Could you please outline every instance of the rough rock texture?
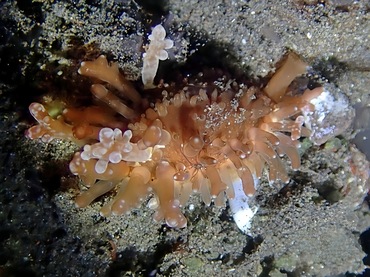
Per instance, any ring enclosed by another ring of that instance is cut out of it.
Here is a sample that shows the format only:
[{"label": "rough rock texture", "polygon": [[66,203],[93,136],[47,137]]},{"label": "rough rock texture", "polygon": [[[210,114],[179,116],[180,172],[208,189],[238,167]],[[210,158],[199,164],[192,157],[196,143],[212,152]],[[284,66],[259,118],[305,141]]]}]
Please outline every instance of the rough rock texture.
[{"label": "rough rock texture", "polygon": [[[362,259],[366,256],[359,243],[360,233],[364,249],[369,251],[369,231],[364,232],[370,225],[369,207],[363,201],[369,188],[366,182],[369,172],[367,160],[351,142],[354,133],[352,128],[321,146],[314,146],[306,139],[302,145],[303,164],[301,170],[291,173],[292,181],[284,187],[280,183],[270,187],[264,179],[255,200],[261,207],[252,224],[253,238],[240,233],[230,216],[229,210],[203,206],[196,196],[191,201],[193,207],[184,212],[189,219],[189,228],[175,230],[153,223],[148,209],[139,209],[126,216],[104,219],[97,214],[102,202],[97,202],[85,209],[76,209],[73,200],[77,192],[77,180],[70,175],[67,166],[75,147],[67,143],[54,142],[46,145],[26,140],[22,134],[33,122],[27,111],[28,104],[47,93],[53,97],[73,99],[86,84],[76,72],[80,61],[103,53],[118,60],[130,78],[137,79],[141,68],[141,47],[148,31],[162,20],[176,46],[169,62],[164,63],[159,73],[161,77],[169,76],[173,67],[184,73],[195,74],[211,67],[217,67],[231,75],[241,76],[246,73],[258,82],[265,82],[262,77],[273,71],[275,64],[288,49],[292,49],[304,57],[313,67],[311,74],[336,86],[349,98],[351,105],[369,106],[370,68],[369,32],[370,34],[369,1],[285,1],[278,5],[273,1],[157,1],[155,5],[150,1],[109,0],[105,1],[29,1],[5,1],[0,4],[0,34],[3,39],[0,48],[0,121],[1,151],[0,272],[0,276],[204,276],[339,276],[360,274],[365,267]],[[370,265],[369,259],[363,261]]]}]

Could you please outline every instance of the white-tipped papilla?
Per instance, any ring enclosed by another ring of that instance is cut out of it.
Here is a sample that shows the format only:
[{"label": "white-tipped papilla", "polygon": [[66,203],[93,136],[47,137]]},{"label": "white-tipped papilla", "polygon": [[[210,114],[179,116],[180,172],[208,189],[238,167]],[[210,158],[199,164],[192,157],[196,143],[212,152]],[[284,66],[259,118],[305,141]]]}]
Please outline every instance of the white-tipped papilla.
[{"label": "white-tipped papilla", "polygon": [[[250,206],[249,203],[251,196],[247,196],[244,191],[242,181],[238,176],[237,178],[233,178],[233,185],[235,194],[234,198],[229,198],[229,203],[233,218],[239,229],[244,233],[250,235],[251,221],[256,212],[257,212],[258,208],[257,206],[253,207]],[[254,178],[254,186],[256,187],[259,181],[258,178]]]}]

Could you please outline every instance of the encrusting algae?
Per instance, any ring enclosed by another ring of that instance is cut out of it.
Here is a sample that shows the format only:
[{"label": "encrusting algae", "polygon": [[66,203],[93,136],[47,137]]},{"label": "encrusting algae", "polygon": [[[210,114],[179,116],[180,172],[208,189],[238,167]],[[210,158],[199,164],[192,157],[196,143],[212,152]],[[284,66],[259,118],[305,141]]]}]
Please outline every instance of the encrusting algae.
[{"label": "encrusting algae", "polygon": [[[92,95],[107,105],[79,108],[66,108],[56,120],[52,118],[42,104],[34,103],[30,104],[30,111],[39,124],[29,129],[26,135],[32,139],[41,138],[45,143],[55,138],[71,140],[83,146],[82,151],[75,154],[70,164],[71,173],[79,176],[88,190],[82,192],[76,199],[77,207],[85,207],[98,197],[114,189],[116,194],[112,201],[101,208],[101,215],[123,214],[140,205],[148,196],[153,195],[148,205],[155,210],[154,219],[158,221],[165,220],[168,226],[181,228],[187,226],[187,220],[181,211],[192,192],[198,192],[207,206],[213,201],[217,205],[224,205],[225,196],[229,199],[235,199],[234,186],[240,182],[246,199],[254,194],[256,181],[267,168],[269,181],[281,180],[286,183],[289,179],[282,156],[286,155],[293,169],[300,168],[299,139],[310,135],[310,130],[304,126],[305,118],[301,113],[308,114],[314,111],[314,105],[309,102],[322,92],[321,86],[312,90],[307,88],[304,92],[292,91],[289,86],[296,77],[305,73],[307,65],[292,52],[270,80],[265,88],[251,87],[233,82],[223,86],[200,84],[196,87],[186,84],[175,92],[170,85],[161,85],[163,99],[152,100],[151,91],[145,90],[140,94],[119,71],[117,63],[109,63],[104,55],[95,60],[83,62],[79,70],[80,74],[102,82],[91,85]],[[172,48],[173,42],[167,38],[163,26],[158,25],[153,30],[144,60],[142,75],[145,89],[154,87],[153,80],[158,67],[158,62],[169,57],[165,49]],[[117,112],[122,118],[117,119]]]}]

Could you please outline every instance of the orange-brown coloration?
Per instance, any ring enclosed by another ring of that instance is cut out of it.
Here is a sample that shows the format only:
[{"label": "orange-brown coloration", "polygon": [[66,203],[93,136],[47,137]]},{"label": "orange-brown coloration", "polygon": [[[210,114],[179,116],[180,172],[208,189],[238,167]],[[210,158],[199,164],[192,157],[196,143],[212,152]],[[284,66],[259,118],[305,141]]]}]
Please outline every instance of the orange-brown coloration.
[{"label": "orange-brown coloration", "polygon": [[110,109],[97,106],[92,106],[84,108],[67,108],[63,109],[61,114],[55,119],[50,116],[45,106],[39,103],[31,103],[29,107],[29,111],[39,124],[27,129],[26,136],[32,139],[40,139],[44,142],[48,142],[54,139],[64,139],[72,141],[82,146],[91,141],[98,140],[100,130],[105,127],[125,129],[127,127],[127,123],[118,120],[115,116],[116,112]]},{"label": "orange-brown coloration", "polygon": [[[306,65],[296,57],[289,56],[285,63],[263,90],[234,83],[223,88],[202,86],[196,94],[193,88],[185,87],[178,91],[163,90],[163,99],[147,107],[139,117],[135,111],[101,84],[93,85],[92,90],[93,94],[123,116],[122,120],[128,129],[116,126],[100,129],[99,142],[84,147],[84,151],[76,154],[70,164],[71,171],[82,179],[89,189],[78,196],[76,202],[79,207],[84,207],[96,198],[110,190],[117,188],[117,193],[113,200],[102,208],[102,215],[122,214],[136,207],[150,194],[154,195],[150,203],[155,212],[154,218],[159,221],[164,219],[170,227],[185,227],[187,222],[179,207],[186,203],[193,190],[200,193],[204,202],[209,205],[213,199],[216,204],[222,204],[225,198],[234,198],[233,182],[239,177],[242,182],[245,194],[250,195],[255,192],[254,179],[262,176],[263,169],[268,168],[270,181],[279,180],[287,182],[289,178],[281,156],[286,155],[291,162],[292,168],[297,169],[300,165],[300,158],[297,149],[299,145],[298,138],[309,135],[309,130],[304,127],[304,119],[300,112],[314,110],[310,100],[320,94],[323,89],[306,90],[302,95],[295,95],[290,92],[288,87],[294,78],[303,73]],[[117,65],[110,65],[102,55],[96,61],[84,62],[81,66],[79,73],[107,82],[121,93],[128,93],[127,98],[134,102],[134,106],[138,106],[138,94],[119,73]]]}]

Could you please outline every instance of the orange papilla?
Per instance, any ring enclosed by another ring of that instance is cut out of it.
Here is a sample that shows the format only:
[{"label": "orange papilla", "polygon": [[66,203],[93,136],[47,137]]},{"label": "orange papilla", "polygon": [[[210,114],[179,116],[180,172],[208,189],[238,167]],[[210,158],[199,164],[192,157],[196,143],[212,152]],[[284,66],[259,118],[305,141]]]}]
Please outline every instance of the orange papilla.
[{"label": "orange papilla", "polygon": [[130,168],[126,162],[122,161],[116,164],[112,163],[109,164],[107,170],[103,173],[96,173],[95,166],[98,161],[94,159],[86,160],[82,160],[80,152],[76,152],[72,160],[69,165],[70,170],[74,175],[78,175],[83,180],[85,185],[89,187],[97,181],[95,180],[110,180],[117,181],[121,180],[129,174]]},{"label": "orange papilla", "polygon": [[108,83],[118,90],[122,96],[131,100],[136,105],[140,104],[141,100],[141,96],[135,89],[131,83],[122,76],[119,71],[118,64],[116,63],[109,63],[104,55],[100,55],[96,60],[92,61],[86,61],[82,62],[80,67],[78,71],[81,75],[92,77]]},{"label": "orange papilla", "polygon": [[111,211],[117,215],[122,214],[128,212],[132,209],[138,207],[146,196],[148,195],[149,191],[148,183],[151,178],[151,174],[147,167],[140,166],[134,168],[130,174],[130,178],[124,188],[119,191],[116,196],[114,201],[112,202]]},{"label": "orange papilla", "polygon": [[73,127],[73,135],[78,139],[87,139],[98,140],[99,136],[99,133],[102,128],[103,127],[93,126],[86,123],[82,123]]},{"label": "orange papilla", "polygon": [[117,119],[114,111],[106,107],[96,106],[88,106],[90,107],[78,108],[67,108],[63,110],[63,116],[65,117],[66,121],[71,122],[77,124],[88,124],[105,127],[116,128],[122,129],[126,127],[126,124],[121,120]]}]

